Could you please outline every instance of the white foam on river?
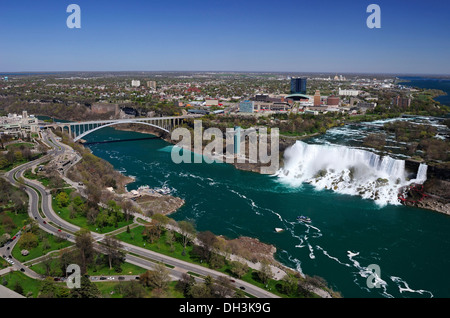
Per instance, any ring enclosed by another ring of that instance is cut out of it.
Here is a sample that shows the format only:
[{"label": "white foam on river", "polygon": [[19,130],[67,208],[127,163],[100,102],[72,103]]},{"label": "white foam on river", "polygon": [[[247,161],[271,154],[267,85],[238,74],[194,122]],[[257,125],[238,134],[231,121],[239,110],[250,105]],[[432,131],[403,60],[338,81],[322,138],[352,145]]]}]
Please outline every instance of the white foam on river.
[{"label": "white foam on river", "polygon": [[285,165],[277,174],[279,181],[294,187],[298,187],[303,183],[309,183],[319,190],[329,189],[341,194],[358,195],[365,199],[371,199],[381,206],[392,204],[399,205],[398,192],[400,188],[413,182],[422,183],[426,180],[427,165],[420,164],[416,179],[407,180],[407,173],[405,169],[405,161],[386,156],[382,157],[370,151],[352,148],[345,146],[309,144],[298,140],[294,145],[288,148],[284,153]]}]

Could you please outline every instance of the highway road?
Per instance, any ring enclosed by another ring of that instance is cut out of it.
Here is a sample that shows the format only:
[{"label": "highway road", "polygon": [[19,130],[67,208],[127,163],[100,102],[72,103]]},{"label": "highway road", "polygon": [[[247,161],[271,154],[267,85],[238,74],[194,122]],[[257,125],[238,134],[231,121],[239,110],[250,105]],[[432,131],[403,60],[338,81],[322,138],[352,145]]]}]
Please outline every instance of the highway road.
[{"label": "highway road", "polygon": [[[62,154],[66,151],[72,151],[71,147],[59,143],[51,132],[42,132],[43,140],[52,148],[47,155],[36,160],[22,165],[15,168],[5,174],[5,178],[14,185],[20,187],[24,187],[29,197],[29,215],[38,222],[40,228],[49,233],[55,235],[63,235],[68,241],[75,242],[75,234],[80,228],[60,218],[52,208],[52,200],[50,192],[43,186],[39,182],[23,178],[24,185],[18,182],[19,178],[23,177],[23,173],[28,169],[35,165],[40,164]],[[179,279],[183,273],[191,272],[203,276],[209,276],[216,278],[224,274],[205,267],[190,263],[142,248],[121,241],[125,254],[125,260],[136,265],[149,269],[153,268],[155,262],[161,262],[171,266],[170,273],[173,279]],[[276,295],[243,281],[230,278],[231,283],[237,288],[245,288],[245,292],[259,298],[279,298]],[[99,244],[104,238],[105,234],[92,233],[93,238],[96,242],[96,248],[101,251],[101,247]],[[36,277],[36,273],[28,269],[16,260],[13,260],[18,268],[24,268],[27,274],[32,277]]]}]

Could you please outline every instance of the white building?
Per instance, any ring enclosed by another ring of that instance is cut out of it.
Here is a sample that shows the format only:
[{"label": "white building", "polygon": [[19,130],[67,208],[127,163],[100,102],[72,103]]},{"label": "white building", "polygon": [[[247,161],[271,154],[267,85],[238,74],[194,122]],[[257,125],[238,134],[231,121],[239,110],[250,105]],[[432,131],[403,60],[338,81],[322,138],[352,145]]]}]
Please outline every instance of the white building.
[{"label": "white building", "polygon": [[339,87],[339,95],[342,96],[358,96],[360,92],[359,90],[341,90]]},{"label": "white building", "polygon": [[13,114],[9,114],[6,116],[0,117],[0,130],[3,132],[16,132],[22,130],[34,132],[38,132],[38,119],[33,115],[28,115],[26,111],[23,111],[22,115]]},{"label": "white building", "polygon": [[133,87],[139,87],[140,85],[140,81],[138,80],[132,80],[131,85]]}]

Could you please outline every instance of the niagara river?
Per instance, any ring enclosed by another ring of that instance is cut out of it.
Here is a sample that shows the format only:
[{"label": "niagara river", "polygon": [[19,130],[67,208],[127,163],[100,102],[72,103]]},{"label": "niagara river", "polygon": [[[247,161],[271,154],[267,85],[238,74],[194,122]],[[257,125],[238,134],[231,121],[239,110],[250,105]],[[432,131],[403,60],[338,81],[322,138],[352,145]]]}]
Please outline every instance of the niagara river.
[{"label": "niagara river", "polygon": [[[276,175],[265,175],[239,170],[226,163],[173,163],[171,159],[172,145],[160,139],[139,140],[116,143],[89,144],[93,154],[106,160],[125,175],[136,177],[134,182],[128,185],[128,191],[143,185],[154,187],[166,186],[174,190],[172,194],[185,200],[185,205],[170,216],[177,221],[187,219],[193,220],[198,231],[210,230],[215,234],[233,238],[241,236],[254,237],[265,243],[274,245],[277,250],[275,257],[279,262],[304,274],[323,277],[332,289],[341,293],[343,297],[406,297],[450,297],[449,279],[445,272],[450,265],[450,217],[436,212],[403,206],[396,200],[399,188],[412,182],[426,181],[426,165],[422,165],[415,171],[407,171],[404,159],[392,145],[392,155],[386,156],[361,146],[360,142],[364,136],[382,126],[385,120],[361,125],[348,125],[329,130],[325,135],[297,142],[285,151],[284,164]],[[124,139],[136,139],[144,136],[140,133],[103,128],[85,137],[88,142]],[[375,288],[368,283],[372,276],[371,265],[379,266],[380,271]],[[299,215],[309,216],[311,223],[303,223],[296,220]],[[439,128],[440,123],[426,118],[418,119],[427,121]],[[285,229],[281,233],[274,232],[274,227]]]}]

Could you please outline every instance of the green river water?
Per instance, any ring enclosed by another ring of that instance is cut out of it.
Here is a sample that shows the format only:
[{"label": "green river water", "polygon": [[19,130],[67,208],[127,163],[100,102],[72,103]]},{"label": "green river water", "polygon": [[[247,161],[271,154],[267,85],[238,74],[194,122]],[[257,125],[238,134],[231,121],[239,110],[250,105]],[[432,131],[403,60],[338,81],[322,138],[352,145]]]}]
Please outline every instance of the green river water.
[{"label": "green river water", "polygon": [[[277,248],[275,258],[285,265],[311,276],[317,275],[326,279],[330,286],[344,297],[450,297],[450,289],[446,269],[450,267],[450,217],[436,212],[390,204],[382,206],[369,199],[364,199],[356,195],[339,194],[330,190],[319,190],[306,182],[296,186],[283,182],[277,177],[237,170],[233,166],[221,163],[176,164],[171,161],[171,145],[159,139],[151,139],[88,145],[94,154],[110,162],[119,171],[136,178],[135,182],[128,185],[128,191],[143,185],[154,187],[166,186],[174,190],[172,194],[186,200],[185,206],[170,216],[177,220],[189,219],[194,220],[198,231],[209,230],[216,234],[232,238],[243,236],[254,237]],[[98,141],[141,138],[149,136],[134,132],[119,131],[109,127],[97,131],[87,136],[86,141]],[[347,130],[355,137],[354,131],[361,127],[344,127],[311,142],[328,143],[327,139],[334,140]],[[380,269],[378,287],[370,288],[367,283],[372,272],[367,267],[375,263]],[[295,218],[299,215],[308,215],[312,220],[311,224],[300,223]],[[286,230],[280,233],[274,231],[275,226]]]}]

